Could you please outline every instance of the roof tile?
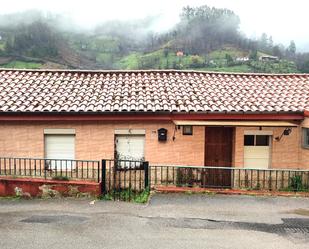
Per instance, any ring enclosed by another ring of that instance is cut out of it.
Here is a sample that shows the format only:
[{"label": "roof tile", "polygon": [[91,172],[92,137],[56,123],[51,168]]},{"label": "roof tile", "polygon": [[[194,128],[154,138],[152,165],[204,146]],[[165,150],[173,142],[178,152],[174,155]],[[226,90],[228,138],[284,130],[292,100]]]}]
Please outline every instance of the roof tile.
[{"label": "roof tile", "polygon": [[300,112],[309,109],[309,75],[305,74],[266,75],[258,74],[238,74],[172,71],[113,71],[109,72],[101,71],[42,71],[12,70],[0,69],[0,112],[114,112],[157,111],[180,112]]}]

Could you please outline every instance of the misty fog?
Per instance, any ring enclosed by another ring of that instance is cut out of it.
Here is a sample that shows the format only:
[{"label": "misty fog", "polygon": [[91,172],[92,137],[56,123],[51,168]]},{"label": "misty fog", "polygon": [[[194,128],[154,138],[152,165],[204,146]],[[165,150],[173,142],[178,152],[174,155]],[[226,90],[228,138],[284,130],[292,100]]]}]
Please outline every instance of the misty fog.
[{"label": "misty fog", "polygon": [[184,69],[216,71],[280,73],[309,72],[309,48],[306,44],[309,39],[309,34],[303,30],[304,20],[308,17],[304,12],[307,2],[299,0],[297,6],[280,2],[280,6],[273,2],[236,0],[232,1],[193,0],[165,1],[160,0],[151,2],[147,1],[102,1],[90,0],[85,4],[69,1],[62,2],[57,0],[52,2],[31,0],[27,1],[16,1],[12,0],[1,7],[0,12],[0,67],[40,68],[125,69]]},{"label": "misty fog", "polygon": [[[65,28],[71,28],[92,29],[106,21],[119,20],[123,21],[144,19],[150,16],[156,19],[149,27],[152,31],[157,32],[169,30],[179,21],[179,14],[182,8],[187,5],[194,7],[203,5],[207,5],[222,8],[227,8],[232,10],[241,18],[240,30],[246,34],[249,38],[258,38],[263,33],[270,34],[276,42],[286,45],[293,39],[297,44],[299,52],[305,47],[309,48],[309,32],[304,32],[302,28],[303,24],[308,23],[308,18],[307,11],[309,8],[309,2],[306,0],[288,1],[246,0],[186,0],[168,1],[164,0],[150,1],[134,0],[130,1],[112,0],[88,0],[87,3],[79,1],[68,0],[64,1],[58,0],[51,1],[41,0],[12,0],[1,4],[0,14],[15,13],[33,9],[41,10],[47,13],[61,14],[63,22],[60,24]],[[70,26],[69,24],[75,24]]]}]

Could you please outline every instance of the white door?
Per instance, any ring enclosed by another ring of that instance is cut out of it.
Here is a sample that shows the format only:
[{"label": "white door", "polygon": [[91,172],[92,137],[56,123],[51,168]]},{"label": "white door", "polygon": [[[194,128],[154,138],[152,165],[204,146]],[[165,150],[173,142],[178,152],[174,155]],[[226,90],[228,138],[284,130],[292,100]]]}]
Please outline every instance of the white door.
[{"label": "white door", "polygon": [[54,135],[45,135],[45,158],[52,159],[57,159],[55,160],[49,160],[50,165],[49,165],[52,169],[61,170],[66,169],[70,170],[74,167],[74,163],[71,161],[61,161],[61,159],[65,159],[74,160],[75,158],[75,135],[56,135],[52,134]]},{"label": "white door", "polygon": [[270,164],[270,141],[271,136],[267,135],[245,135],[244,150],[244,167],[247,168],[254,168],[265,169],[269,168]]},{"label": "white door", "polygon": [[[145,136],[143,135],[116,135],[116,158],[120,160],[124,160],[143,161],[144,159],[144,154]],[[120,163],[121,167],[126,167],[128,163],[122,162]],[[140,164],[139,163],[135,163],[136,165],[132,165],[134,166],[140,166]],[[130,167],[132,167],[131,163]]]}]

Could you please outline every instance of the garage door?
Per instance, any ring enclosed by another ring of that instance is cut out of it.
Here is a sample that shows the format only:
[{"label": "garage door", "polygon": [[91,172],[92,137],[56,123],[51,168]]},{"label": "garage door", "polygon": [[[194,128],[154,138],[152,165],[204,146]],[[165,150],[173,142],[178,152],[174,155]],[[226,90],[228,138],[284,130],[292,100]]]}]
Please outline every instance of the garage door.
[{"label": "garage door", "polygon": [[[144,154],[145,136],[143,135],[116,135],[116,158],[122,160],[126,160],[143,161],[144,159]],[[118,166],[125,167],[125,163],[124,162]],[[136,164],[136,166],[141,166],[138,164]]]},{"label": "garage door", "polygon": [[269,168],[270,164],[270,136],[268,135],[245,135],[244,140],[244,167],[247,168],[256,168],[265,169]]},{"label": "garage door", "polygon": [[[45,158],[52,159],[69,159],[74,160],[75,158],[75,136],[73,135],[45,135]],[[54,169],[62,169],[66,168],[70,169],[74,166],[72,162],[71,161],[51,160],[50,161],[50,167]]]}]

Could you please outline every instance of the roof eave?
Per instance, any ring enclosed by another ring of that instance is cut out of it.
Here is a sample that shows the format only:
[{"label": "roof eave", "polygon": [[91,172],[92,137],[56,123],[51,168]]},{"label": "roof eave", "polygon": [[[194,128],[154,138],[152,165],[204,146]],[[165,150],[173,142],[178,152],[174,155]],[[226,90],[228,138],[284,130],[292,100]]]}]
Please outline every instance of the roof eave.
[{"label": "roof eave", "polygon": [[29,120],[36,121],[62,121],[77,120],[90,121],[94,120],[111,121],[121,121],[119,120],[128,121],[160,121],[185,120],[304,120],[304,112],[297,111],[295,112],[188,112],[170,112],[166,111],[150,112],[144,112],[138,111],[136,112],[0,112],[0,120],[7,121]]}]

